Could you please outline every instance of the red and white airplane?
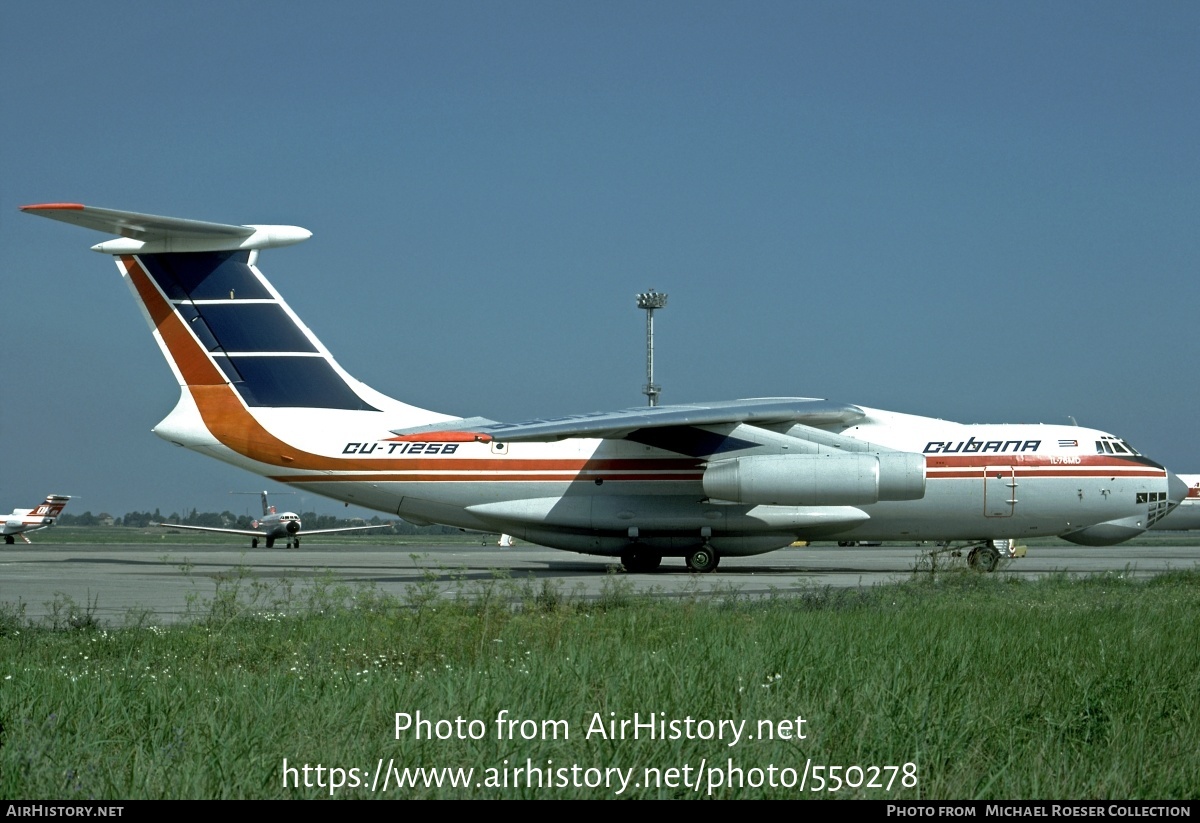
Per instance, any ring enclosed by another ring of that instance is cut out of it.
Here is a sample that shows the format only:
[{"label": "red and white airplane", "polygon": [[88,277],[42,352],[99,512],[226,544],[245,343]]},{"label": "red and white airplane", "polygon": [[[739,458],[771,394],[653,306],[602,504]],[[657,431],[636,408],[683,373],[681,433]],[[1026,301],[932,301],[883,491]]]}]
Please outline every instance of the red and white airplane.
[{"label": "red and white airplane", "polygon": [[262,491],[261,496],[262,510],[262,518],[252,522],[251,529],[240,529],[166,523],[155,523],[150,525],[158,527],[240,535],[251,537],[251,548],[258,548],[260,538],[265,541],[266,548],[273,548],[277,539],[285,540],[287,548],[299,548],[301,536],[390,528],[389,524],[304,530],[300,516],[292,512],[277,512],[275,506],[269,504],[267,491]]},{"label": "red and white airplane", "polygon": [[1108,432],[1061,425],[967,425],[813,398],[774,397],[601,412],[508,424],[436,413],[388,397],[349,376],[257,268],[260,250],[302,242],[312,233],[294,226],[220,224],[56,203],[23,207],[23,211],[120,236],[92,247],[113,257],[181,387],[177,407],[153,429],[161,437],[288,485],[421,522],[510,535],[522,540],[576,552],[620,557],[628,571],[652,571],[667,557],[682,557],[693,571],[713,571],[722,556],[758,555],[803,540],[873,541],[878,540],[969,541],[973,564],[992,569],[1000,556],[992,540],[1056,535],[1085,546],[1113,545],[1140,534],[1185,499],[1187,488],[1175,475]]},{"label": "red and white airplane", "polygon": [[1188,475],[1180,474],[1179,479],[1186,484],[1188,490],[1186,499],[1166,517],[1159,520],[1151,527],[1156,530],[1193,530],[1200,529],[1200,475]]},{"label": "red and white airplane", "polygon": [[71,497],[64,495],[48,495],[39,506],[28,509],[14,509],[12,513],[6,517],[0,530],[6,545],[13,545],[18,534],[27,544],[31,542],[25,535],[30,532],[47,528],[53,525]]}]

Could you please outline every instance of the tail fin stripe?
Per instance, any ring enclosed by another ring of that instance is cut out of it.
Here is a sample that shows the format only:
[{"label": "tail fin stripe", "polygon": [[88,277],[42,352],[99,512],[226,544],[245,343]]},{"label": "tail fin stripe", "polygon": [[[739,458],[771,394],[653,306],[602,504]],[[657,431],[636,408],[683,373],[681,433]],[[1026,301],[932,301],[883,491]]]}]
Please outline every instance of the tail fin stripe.
[{"label": "tail fin stripe", "polygon": [[193,312],[203,320],[222,350],[231,351],[295,353],[316,353],[317,349],[309,339],[292,321],[280,305],[257,303],[243,304],[181,304],[176,307],[185,318]]},{"label": "tail fin stripe", "polygon": [[206,321],[195,308],[189,302],[178,302],[173,304],[176,312],[185,320],[204,348],[210,352],[216,352],[221,350],[221,345],[216,336],[209,327]]},{"label": "tail fin stripe", "polygon": [[354,410],[375,410],[351,391],[342,378],[324,358],[307,356],[231,356],[227,358],[243,380],[235,386],[248,406],[330,408]]},{"label": "tail fin stripe", "polygon": [[[247,263],[231,259],[245,254],[189,253],[185,254],[122,256],[123,262],[188,386],[231,383],[248,407],[301,407],[376,411],[349,386],[308,334],[264,287]],[[215,279],[203,277],[203,267],[214,266]],[[248,287],[241,274],[254,278],[258,291]],[[205,295],[207,302],[197,306],[191,296]],[[240,291],[250,302],[243,303],[235,298]]]},{"label": "tail fin stripe", "polygon": [[214,362],[221,370],[225,375],[230,384],[236,384],[243,382],[243,378],[232,361],[227,357],[214,357]]},{"label": "tail fin stripe", "polygon": [[148,273],[170,300],[228,298],[231,293],[237,298],[273,300],[273,296],[257,278],[249,265],[249,251],[231,252],[196,252],[180,254],[139,254]]},{"label": "tail fin stripe", "polygon": [[157,287],[137,258],[123,255],[120,259],[141,300],[183,380],[188,386],[211,385],[223,385],[227,382],[225,376],[201,347],[172,305],[165,300]]}]

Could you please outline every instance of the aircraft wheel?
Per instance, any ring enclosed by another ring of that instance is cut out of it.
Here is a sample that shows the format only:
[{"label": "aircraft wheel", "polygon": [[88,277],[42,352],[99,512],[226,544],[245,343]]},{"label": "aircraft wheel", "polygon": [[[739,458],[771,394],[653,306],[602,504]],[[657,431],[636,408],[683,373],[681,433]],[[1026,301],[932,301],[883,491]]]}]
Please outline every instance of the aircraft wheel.
[{"label": "aircraft wheel", "polygon": [[621,562],[627,572],[632,573],[642,573],[655,571],[661,565],[662,555],[642,550],[630,550],[621,553]]},{"label": "aircraft wheel", "polygon": [[686,561],[688,568],[695,572],[702,573],[708,573],[713,571],[717,568],[719,561],[719,556],[714,550],[706,546],[696,550],[687,556]]},{"label": "aircraft wheel", "polygon": [[299,537],[298,537],[293,540],[294,548],[298,549],[300,546],[300,541]]},{"label": "aircraft wheel", "polygon": [[13,535],[5,535],[4,540],[5,544],[9,545],[13,545],[15,542]]},{"label": "aircraft wheel", "polygon": [[266,548],[270,549],[274,547],[274,538],[268,537],[266,540]]},{"label": "aircraft wheel", "polygon": [[999,560],[999,552],[990,546],[973,548],[968,556],[968,565],[973,569],[983,572],[992,572],[997,568]]},{"label": "aircraft wheel", "polygon": [[259,542],[257,538],[252,538],[252,548],[257,548]]}]

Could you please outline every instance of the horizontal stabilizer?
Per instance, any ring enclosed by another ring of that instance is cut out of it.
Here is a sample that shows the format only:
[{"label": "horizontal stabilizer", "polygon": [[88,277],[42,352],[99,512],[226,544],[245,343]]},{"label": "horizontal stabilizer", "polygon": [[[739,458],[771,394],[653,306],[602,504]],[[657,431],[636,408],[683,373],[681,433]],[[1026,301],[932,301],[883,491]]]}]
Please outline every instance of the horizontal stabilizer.
[{"label": "horizontal stabilizer", "polygon": [[22,211],[99,231],[117,235],[124,239],[103,242],[92,247],[96,251],[109,254],[192,252],[272,248],[301,242],[311,237],[311,231],[295,226],[269,225],[232,225],[114,210],[67,203],[50,203],[22,207]]}]

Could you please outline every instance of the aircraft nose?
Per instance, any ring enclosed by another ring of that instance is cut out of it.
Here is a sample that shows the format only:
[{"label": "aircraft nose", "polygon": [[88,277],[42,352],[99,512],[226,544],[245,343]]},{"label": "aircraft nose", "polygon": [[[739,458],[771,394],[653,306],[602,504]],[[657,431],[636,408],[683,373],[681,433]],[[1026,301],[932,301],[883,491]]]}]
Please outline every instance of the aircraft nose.
[{"label": "aircraft nose", "polygon": [[1173,507],[1177,505],[1187,498],[1189,489],[1187,484],[1176,475],[1168,470],[1167,472],[1168,486],[1168,498]]},{"label": "aircraft nose", "polygon": [[[289,533],[294,534],[300,530],[300,522],[292,520],[294,521],[289,521],[286,528]],[[1186,486],[1185,488],[1185,495],[1186,493]]]}]

